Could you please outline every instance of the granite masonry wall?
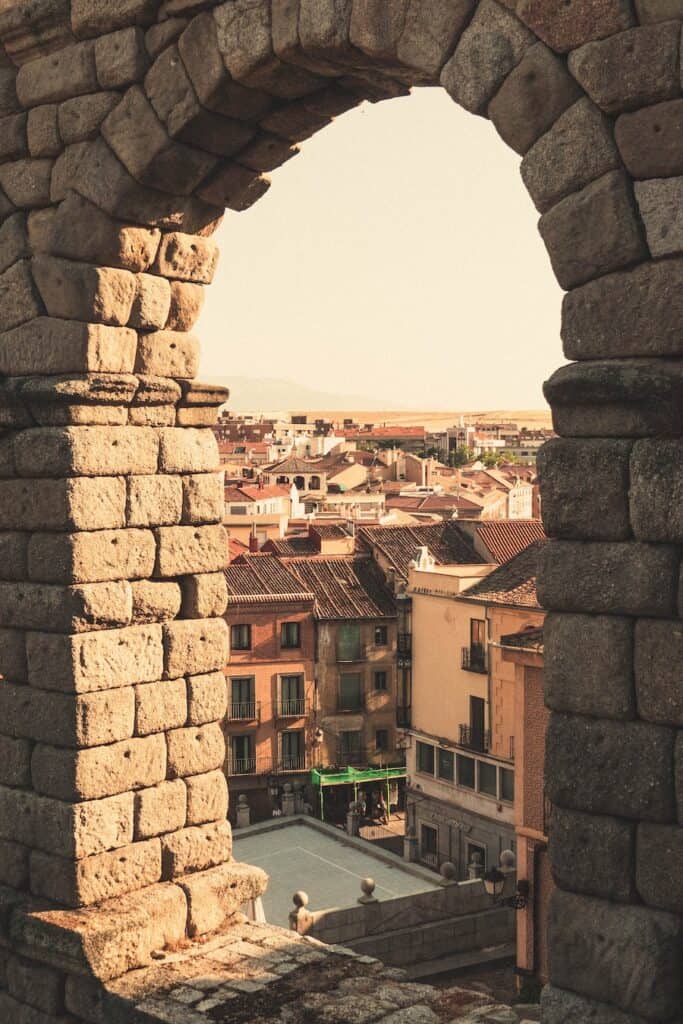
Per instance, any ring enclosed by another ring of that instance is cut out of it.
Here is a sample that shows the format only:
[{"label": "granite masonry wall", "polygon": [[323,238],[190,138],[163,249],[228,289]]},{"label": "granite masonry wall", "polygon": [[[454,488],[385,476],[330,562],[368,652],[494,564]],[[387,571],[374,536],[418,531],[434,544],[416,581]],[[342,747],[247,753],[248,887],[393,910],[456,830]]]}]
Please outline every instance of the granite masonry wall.
[{"label": "granite masonry wall", "polygon": [[415,85],[440,85],[472,114],[489,117],[502,139],[522,156],[522,177],[540,214],[539,228],[565,296],[561,335],[570,361],[545,385],[558,435],[541,456],[544,517],[552,541],[544,551],[538,590],[547,609],[546,676],[552,717],[547,744],[547,788],[554,805],[550,849],[557,886],[549,921],[551,982],[543,1005],[546,1024],[667,1022],[681,1019],[683,948],[683,703],[679,582],[683,483],[683,98],[681,87],[682,0],[132,0],[5,0],[0,6],[0,692],[0,920],[7,966],[7,1019],[61,1022],[61,994],[39,1018],[27,1012],[41,960],[109,979],[147,962],[155,949],[227,927],[238,905],[263,889],[261,873],[232,864],[223,764],[225,543],[216,447],[209,426],[226,394],[195,383],[199,343],[191,332],[218,258],[212,237],[225,208],[242,211],[265,194],[268,172],[297,153],[297,144],[358,103],[399,96]]}]

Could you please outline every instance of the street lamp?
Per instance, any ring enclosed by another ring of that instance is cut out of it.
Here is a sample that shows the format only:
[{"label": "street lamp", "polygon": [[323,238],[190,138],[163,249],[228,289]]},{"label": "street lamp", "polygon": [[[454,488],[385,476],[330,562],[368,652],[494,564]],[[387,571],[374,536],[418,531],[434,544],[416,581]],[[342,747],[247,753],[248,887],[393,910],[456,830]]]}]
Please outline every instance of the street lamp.
[{"label": "street lamp", "polygon": [[515,895],[508,897],[503,897],[506,880],[506,875],[495,867],[484,874],[483,883],[486,892],[496,906],[510,907],[517,910],[525,909],[529,903],[530,895],[529,882],[525,880],[517,880]]}]

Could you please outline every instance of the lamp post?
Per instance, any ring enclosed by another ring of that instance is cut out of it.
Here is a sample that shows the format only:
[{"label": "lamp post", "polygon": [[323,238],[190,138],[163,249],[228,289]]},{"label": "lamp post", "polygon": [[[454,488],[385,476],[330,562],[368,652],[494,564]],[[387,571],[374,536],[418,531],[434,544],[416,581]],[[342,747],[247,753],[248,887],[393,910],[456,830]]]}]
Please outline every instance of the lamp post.
[{"label": "lamp post", "polygon": [[486,892],[496,906],[510,907],[516,910],[521,910],[526,908],[530,900],[530,889],[528,880],[517,880],[515,895],[507,897],[503,897],[506,881],[506,875],[495,867],[485,873],[483,877],[483,883]]}]

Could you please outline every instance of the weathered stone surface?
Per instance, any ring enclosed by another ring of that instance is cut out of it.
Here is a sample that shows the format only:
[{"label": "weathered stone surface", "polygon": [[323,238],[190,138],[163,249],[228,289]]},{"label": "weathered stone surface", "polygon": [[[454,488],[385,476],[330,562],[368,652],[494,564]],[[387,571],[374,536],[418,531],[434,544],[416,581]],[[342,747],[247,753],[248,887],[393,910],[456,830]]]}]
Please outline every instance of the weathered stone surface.
[{"label": "weathered stone surface", "polygon": [[32,893],[52,899],[71,907],[79,907],[120,896],[159,881],[161,876],[161,844],[157,838],[142,842],[137,842],[129,846],[74,862],[61,859],[39,851],[32,852],[30,860],[30,881]]},{"label": "weathered stone surface", "polygon": [[531,148],[522,161],[521,171],[524,182],[538,210],[544,213],[562,199],[619,166],[619,160],[609,121],[588,98],[584,97],[573,104]]},{"label": "weathered stone surface", "polygon": [[49,104],[33,108],[28,112],[27,127],[27,136],[29,151],[32,157],[37,158],[55,157],[61,152],[63,147],[58,128],[58,104]]},{"label": "weathered stone surface", "polygon": [[[18,843],[2,840],[0,844],[0,884],[15,889],[24,891],[28,889],[29,875],[29,848]],[[2,972],[0,968],[0,977],[2,977]]]},{"label": "weathered stone surface", "polygon": [[228,601],[228,596],[225,578],[222,572],[186,576],[182,583],[183,600],[182,609],[184,618],[208,618],[224,614]]},{"label": "weathered stone surface", "polygon": [[680,620],[664,621],[642,619],[637,622],[635,634],[634,667],[639,716],[648,721],[683,727],[683,694],[681,685],[680,652],[683,648],[683,627]]},{"label": "weathered stone surface", "polygon": [[184,678],[142,684],[135,687],[135,731],[137,735],[145,735],[162,732],[184,726],[188,717],[187,685]]},{"label": "weathered stone surface", "polygon": [[540,218],[539,229],[548,250],[556,277],[563,288],[568,289],[609,272],[646,259],[648,252],[636,214],[629,179],[620,171],[611,171],[578,192],[565,198]]},{"label": "weathered stone surface", "polygon": [[138,791],[135,795],[135,839],[143,839],[175,831],[184,827],[186,823],[186,787],[183,780],[178,780],[162,782],[157,786]]},{"label": "weathered stone surface", "polygon": [[180,575],[200,573],[212,573],[223,569],[226,563],[227,537],[225,530],[221,525],[214,526],[195,526],[161,527],[156,531],[157,539],[157,559],[155,575],[162,577],[172,577]]},{"label": "weathered stone surface", "polygon": [[170,304],[168,317],[165,326],[168,331],[190,331],[195,324],[200,314],[204,300],[204,288],[200,285],[172,280],[170,284]]},{"label": "weathered stone surface", "polygon": [[4,66],[0,68],[0,114],[4,115],[16,112],[21,109],[16,93],[15,85],[16,73],[16,69]]},{"label": "weathered stone surface", "polygon": [[407,0],[354,0],[349,27],[349,37],[351,44],[364,53],[380,62],[397,63],[397,49],[404,28],[408,4]]},{"label": "weathered stone surface", "polygon": [[677,737],[675,747],[675,762],[674,767],[676,796],[678,808],[678,821],[679,825],[683,825],[683,734],[679,731]]},{"label": "weathered stone surface", "polygon": [[680,497],[683,492],[683,473],[680,462],[683,447],[676,441],[663,439],[658,441],[643,440],[635,443],[631,458],[630,512],[634,531],[637,538],[643,540],[680,542],[683,538],[683,513],[679,507]]},{"label": "weathered stone surface", "polygon": [[183,477],[183,522],[193,524],[222,522],[224,510],[224,502],[223,487],[220,475],[213,474],[198,474]]},{"label": "weathered stone surface", "polygon": [[[671,768],[675,734],[674,730],[642,722],[621,722],[591,719],[580,716],[553,713],[546,739],[546,791],[553,804],[566,808],[639,820],[667,823],[675,819],[675,806]],[[643,763],[649,766],[645,774],[638,769]]]},{"label": "weathered stone surface", "polygon": [[0,275],[8,269],[16,262],[30,255],[26,230],[25,215],[18,212],[7,219],[0,228]]},{"label": "weathered stone surface", "polygon": [[13,736],[72,747],[89,747],[132,737],[135,717],[135,702],[132,688],[126,687],[77,696],[58,693],[6,682],[0,688],[0,703],[5,731]]},{"label": "weathered stone surface", "polygon": [[38,744],[34,750],[31,763],[33,784],[38,793],[68,801],[93,800],[148,787],[164,780],[166,776],[166,745],[163,735],[152,735],[93,748],[78,750],[69,750]]},{"label": "weathered stone surface", "polygon": [[24,637],[23,631],[2,628],[0,632],[0,675],[7,679],[17,681],[27,681],[27,666]]},{"label": "weathered stone surface", "polygon": [[205,774],[194,775],[186,778],[185,782],[187,793],[187,825],[198,825],[225,819],[227,815],[229,802],[227,781],[222,768]]},{"label": "weathered stone surface", "polygon": [[544,669],[545,697],[548,707],[556,711],[572,712],[606,718],[631,719],[635,717],[636,705],[633,672],[633,623],[630,619],[613,616],[577,615],[550,613],[544,622]]},{"label": "weathered stone surface", "polygon": [[99,0],[71,0],[71,22],[74,32],[80,36],[92,36],[113,31],[127,25],[146,25],[154,20],[158,4],[153,0],[117,0],[115,7],[103,6]]},{"label": "weathered stone surface", "polygon": [[541,549],[539,560],[538,588],[541,605],[552,610],[663,617],[671,617],[676,614],[676,596],[678,565],[676,549],[670,546],[635,543],[589,543],[560,541],[547,544]]},{"label": "weathered stone surface", "polygon": [[153,623],[173,619],[179,614],[181,605],[181,593],[180,586],[174,582],[157,582],[144,580],[132,582],[133,608],[133,621],[139,623]]},{"label": "weathered stone surface", "polygon": [[66,198],[70,190],[77,189],[80,176],[81,167],[91,148],[97,145],[96,140],[78,142],[66,147],[53,164],[50,180],[50,201],[54,204],[59,203]]},{"label": "weathered stone surface", "polygon": [[683,881],[677,867],[683,855],[683,827],[641,823],[637,829],[636,882],[639,895],[647,904],[666,910],[683,913]]},{"label": "weathered stone surface", "polygon": [[569,5],[557,4],[549,5],[542,0],[521,0],[516,5],[517,14],[533,31],[551,47],[560,52],[570,51],[589,41],[611,36],[634,25],[634,20],[630,3],[626,0],[580,0]]},{"label": "weathered stone surface", "polygon": [[209,430],[178,429],[174,428],[159,431],[159,468],[161,472],[172,473],[187,473],[214,472],[219,469],[218,447],[213,433]]},{"label": "weathered stone surface", "polygon": [[60,972],[32,961],[24,960],[12,955],[7,962],[7,980],[9,993],[21,1002],[42,1011],[46,1014],[57,1014],[62,1008],[62,977]]},{"label": "weathered stone surface", "polygon": [[28,546],[29,534],[8,531],[0,534],[0,579],[9,580],[22,580],[26,578],[28,570]]},{"label": "weathered stone surface", "polygon": [[26,130],[27,116],[24,112],[0,118],[0,159],[9,160],[27,155],[28,151],[27,134]]},{"label": "weathered stone surface", "polygon": [[164,328],[169,316],[171,301],[171,289],[168,281],[155,275],[145,274],[140,274],[135,277],[136,291],[129,320],[129,324],[134,327],[145,330],[151,330]]},{"label": "weathered stone surface", "polygon": [[[565,810],[558,807],[553,810],[549,841],[549,851],[554,879],[559,888],[621,902],[633,902],[635,895],[635,875],[636,865],[635,846],[636,824],[621,819]],[[643,826],[657,829],[662,826]]]},{"label": "weathered stone surface", "polygon": [[401,63],[418,71],[429,81],[437,80],[442,67],[451,54],[476,5],[469,0],[408,0],[404,27],[398,46],[397,55]]},{"label": "weathered stone surface", "polygon": [[175,621],[162,625],[164,639],[165,657],[165,678],[176,678],[182,675],[197,675],[222,669],[227,661],[228,640],[226,622],[222,619]]},{"label": "weathered stone surface", "polygon": [[0,372],[16,376],[39,374],[88,373],[131,374],[134,366],[137,338],[132,330],[104,325],[61,320],[40,316],[0,336]]},{"label": "weathered stone surface", "polygon": [[649,249],[653,256],[666,256],[683,252],[683,177],[659,179],[635,183],[636,199],[645,228]]},{"label": "weathered stone surface", "polygon": [[154,265],[154,272],[166,278],[209,284],[213,278],[218,259],[217,245],[208,239],[176,232],[168,232],[163,235]]},{"label": "weathered stone surface", "polygon": [[0,784],[8,786],[25,787],[31,785],[30,760],[32,746],[27,740],[11,738],[5,735],[0,735]]},{"label": "weathered stone surface", "polygon": [[83,426],[75,427],[33,429],[19,434],[15,439],[14,450],[17,469],[20,476],[36,477],[47,476],[116,476],[130,474],[153,474],[157,471],[158,434],[153,429],[141,427],[108,428]]},{"label": "weathered stone surface", "polygon": [[683,6],[680,0],[635,0],[635,6],[638,19],[641,24],[645,24],[659,22],[683,17]]},{"label": "weathered stone surface", "polygon": [[643,179],[683,175],[683,99],[675,99],[621,115],[616,122],[615,131],[616,142],[627,169],[635,178]]},{"label": "weathered stone surface", "polygon": [[30,265],[27,260],[21,260],[0,275],[0,332],[8,331],[40,315],[43,311],[31,277]]},{"label": "weathered stone surface", "polygon": [[174,525],[180,522],[182,510],[182,484],[180,478],[170,475],[157,475],[153,476],[130,476],[127,481],[128,498],[126,511],[128,526],[143,526]]},{"label": "weathered stone surface", "polygon": [[61,583],[97,582],[109,580],[142,579],[152,575],[156,551],[153,533],[141,530],[116,530],[57,534],[35,533],[31,538],[28,551],[29,567],[29,579],[38,581]]},{"label": "weathered stone surface", "polygon": [[605,40],[590,42],[569,54],[569,67],[575,78],[600,108],[612,115],[676,97],[680,94],[680,74],[679,59],[680,25],[674,21],[632,29],[612,36]]},{"label": "weathered stone surface", "polygon": [[604,901],[558,891],[551,896],[549,920],[550,954],[550,979],[553,985],[566,988],[597,1000],[606,1000],[625,1011],[641,1015],[650,1020],[672,1018],[679,1010],[681,994],[680,958],[682,949],[681,920],[673,915],[640,907],[618,907]]},{"label": "weathered stone surface", "polygon": [[199,340],[192,335],[163,330],[141,335],[139,341],[136,360],[136,373],[181,379],[192,379],[199,370]]},{"label": "weathered stone surface", "polygon": [[83,42],[60,50],[44,57],[40,57],[25,64],[19,69],[16,80],[17,95],[24,108],[34,107],[44,103],[52,103],[78,95],[97,91],[98,86],[95,68],[94,45],[90,42]]},{"label": "weathered stone surface", "polygon": [[208,674],[189,677],[187,681],[188,709],[188,724],[197,726],[212,722],[220,721],[225,715],[227,707],[227,694],[226,679],[222,672],[217,672]]},{"label": "weathered stone surface", "polygon": [[453,56],[446,64],[441,75],[441,83],[456,102],[473,113],[482,114],[510,71],[520,62],[526,51],[536,40],[533,34],[509,11],[492,0],[484,0],[478,7],[472,21],[463,34]]},{"label": "weathered stone surface", "polygon": [[188,19],[183,17],[169,17],[164,21],[153,25],[145,32],[145,48],[150,57],[154,59],[170,45],[176,41],[188,24]]},{"label": "weathered stone surface", "polygon": [[562,62],[541,43],[536,43],[526,53],[522,60],[511,72],[489,105],[488,114],[504,141],[519,154],[524,155],[531,147],[580,96],[580,91],[575,81],[571,78]]},{"label": "weathered stone surface", "polygon": [[128,322],[136,292],[136,278],[129,272],[121,269],[103,268],[45,256],[36,256],[32,263],[33,276],[48,314],[56,318],[88,322],[100,322],[116,326],[125,326]]},{"label": "weathered stone surface", "polygon": [[239,157],[241,165],[260,173],[272,171],[299,153],[299,148],[289,140],[279,138],[268,133],[260,132],[253,141],[240,152]]},{"label": "weathered stone surface", "polygon": [[632,444],[626,441],[560,438],[550,440],[540,451],[538,456],[545,529],[549,536],[570,539],[599,540],[625,540],[631,535],[629,516],[629,460]]},{"label": "weathered stone surface", "polygon": [[246,210],[263,196],[270,186],[270,180],[233,161],[222,165],[205,183],[198,191],[198,195],[209,203],[239,212]]},{"label": "weathered stone surface", "polygon": [[143,31],[138,27],[131,26],[116,32],[101,36],[95,40],[95,59],[97,76],[100,87],[104,89],[119,89],[142,79],[149,64]]},{"label": "weathered stone surface", "polygon": [[121,629],[67,636],[28,632],[26,640],[29,681],[38,688],[60,690],[64,692],[83,693],[160,679],[163,671],[161,629],[158,624],[132,626]]},{"label": "weathered stone surface", "polygon": [[133,794],[125,793],[100,800],[85,801],[79,804],[68,803],[40,795],[34,792],[1,788],[0,795],[3,817],[0,829],[3,838],[10,838],[28,847],[42,850],[64,858],[77,860],[129,844],[133,837]]},{"label": "weathered stone surface", "polygon": [[683,349],[679,327],[683,314],[683,259],[676,259],[665,262],[647,262],[633,269],[611,274],[571,291],[564,299],[562,330],[565,356],[571,359],[588,359],[617,356],[678,355]]},{"label": "weathered stone surface", "polygon": [[67,100],[59,106],[58,121],[60,135],[64,144],[68,145],[97,137],[100,124],[118,102],[120,98],[116,92],[100,92]]},{"label": "weathered stone surface", "polygon": [[22,159],[0,165],[0,185],[15,208],[32,209],[48,205],[50,201],[50,184],[53,165],[53,161],[45,159]]},{"label": "weathered stone surface", "polygon": [[626,1014],[609,1005],[579,996],[551,985],[545,985],[541,995],[541,1006],[546,1024],[643,1024],[643,1018]]},{"label": "weathered stone surface", "polygon": [[230,859],[232,848],[231,826],[225,821],[198,827],[191,827],[161,837],[163,879],[171,879],[190,872],[203,871],[226,862]]},{"label": "weathered stone surface", "polygon": [[220,725],[216,722],[199,727],[172,729],[166,735],[168,750],[168,773],[171,778],[182,777],[210,772],[223,766],[225,758],[225,743]]},{"label": "weathered stone surface", "polygon": [[193,937],[215,931],[222,928],[233,914],[250,900],[254,900],[265,892],[268,881],[267,875],[261,869],[237,863],[230,863],[193,875],[178,879],[178,883],[185,893],[188,903],[188,934]]}]

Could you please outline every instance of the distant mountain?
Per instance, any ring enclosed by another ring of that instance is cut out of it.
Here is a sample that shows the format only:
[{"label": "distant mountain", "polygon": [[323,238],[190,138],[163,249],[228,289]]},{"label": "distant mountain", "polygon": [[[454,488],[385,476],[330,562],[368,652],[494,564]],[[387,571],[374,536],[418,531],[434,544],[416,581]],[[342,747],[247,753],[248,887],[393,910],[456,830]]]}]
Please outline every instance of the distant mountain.
[{"label": "distant mountain", "polygon": [[351,409],[373,410],[400,409],[406,407],[399,404],[388,402],[386,398],[372,398],[365,395],[348,395],[331,393],[310,388],[292,381],[272,378],[253,378],[238,376],[201,377],[211,383],[219,384],[229,388],[231,393],[228,405],[231,410],[237,412],[286,412],[294,410],[321,410],[342,412]]}]

